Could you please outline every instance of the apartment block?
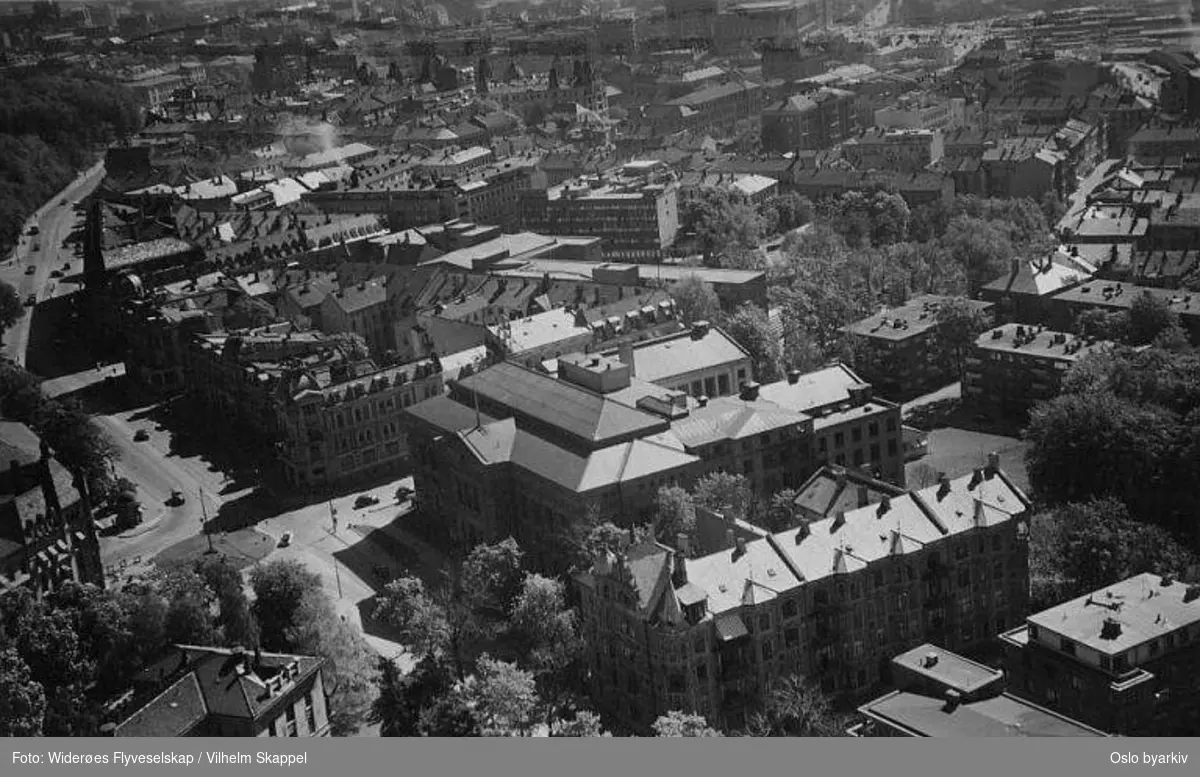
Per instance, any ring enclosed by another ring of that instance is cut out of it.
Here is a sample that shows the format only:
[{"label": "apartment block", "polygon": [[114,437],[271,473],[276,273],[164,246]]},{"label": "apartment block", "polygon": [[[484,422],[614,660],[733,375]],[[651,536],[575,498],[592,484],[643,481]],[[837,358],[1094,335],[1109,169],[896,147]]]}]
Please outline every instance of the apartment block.
[{"label": "apartment block", "polygon": [[[887,310],[847,326],[844,330],[852,339],[855,355],[855,371],[884,394],[901,398],[916,396],[925,388],[952,382],[955,378],[953,367],[940,357],[936,337],[937,310],[951,298],[923,294],[912,299],[903,306]],[[978,313],[991,317],[994,307],[992,303],[966,299],[967,304]]]},{"label": "apartment block", "polygon": [[1073,364],[1088,355],[1113,347],[1114,343],[1085,340],[1067,333],[1047,330],[1042,327],[1017,324],[1007,324],[984,332],[978,338],[966,360],[965,378],[962,385],[963,404],[973,411],[995,418],[1024,420],[1035,405],[1058,396],[1063,377]]},{"label": "apartment block", "polygon": [[1049,319],[1050,313],[1050,301],[1054,295],[1087,281],[1097,274],[1098,268],[1083,256],[1077,247],[1069,248],[1063,246],[1048,254],[1028,259],[1011,259],[1010,271],[980,289],[980,299],[994,303],[997,322],[1029,324],[1038,324]]},{"label": "apartment block", "polygon": [[999,456],[991,455],[988,466],[958,479],[942,478],[937,485],[754,540],[729,528],[729,548],[695,558],[684,539],[674,548],[652,542],[598,557],[590,570],[578,576],[583,636],[588,648],[590,694],[599,708],[633,730],[645,730],[658,715],[674,710],[698,713],[722,728],[740,730],[772,680],[795,672],[819,682],[827,692],[857,697],[892,683],[892,657],[931,640],[961,651],[989,643],[996,631],[1024,617],[1028,594],[1028,517],[1030,502],[999,469]]},{"label": "apartment block", "polygon": [[1194,736],[1200,721],[1200,586],[1146,572],[1025,618],[1025,623],[1001,634],[1006,670],[1015,693],[1104,730],[1123,736]]},{"label": "apartment block", "polygon": [[873,388],[848,367],[840,363],[806,374],[791,370],[785,380],[765,385],[760,390],[761,398],[812,418],[814,464],[829,465],[854,468],[898,485],[904,485],[904,457],[900,406],[875,396]]},{"label": "apartment block", "polygon": [[402,365],[380,368],[370,361],[293,367],[280,378],[275,395],[274,412],[278,435],[277,455],[289,484],[315,492],[336,485],[366,481],[398,472],[413,453],[401,418],[407,407],[444,393],[441,364],[435,357]]},{"label": "apartment block", "polygon": [[857,97],[853,92],[832,88],[823,88],[807,94],[795,95],[763,108],[761,118],[762,147],[766,150],[781,153],[829,148],[853,136],[859,129]]},{"label": "apartment block", "polygon": [[326,295],[321,304],[321,319],[324,330],[330,333],[351,333],[361,336],[372,353],[378,356],[393,348],[395,343],[389,314],[387,276],[382,276],[337,289]]},{"label": "apartment block", "polygon": [[639,263],[653,263],[662,258],[664,249],[672,245],[679,229],[678,188],[672,172],[663,162],[640,161],[627,164],[618,170],[601,176],[584,177],[542,190],[529,190],[521,193],[520,207],[521,223],[525,229],[551,235],[578,235],[604,238],[604,254],[610,258]]},{"label": "apartment block", "polygon": [[763,86],[750,82],[735,81],[728,83],[709,86],[659,104],[648,105],[645,110],[645,117],[659,134],[685,130],[702,133],[728,130],[741,120],[758,115],[763,105]]},{"label": "apartment block", "polygon": [[100,728],[104,736],[117,737],[330,737],[325,676],[326,659],[232,648],[177,645],[136,676],[126,695],[105,709],[110,720]]},{"label": "apartment block", "polygon": [[849,139],[842,146],[842,153],[845,159],[857,169],[887,170],[904,173],[916,173],[922,171],[942,156],[940,134],[927,130],[884,130],[871,128],[860,135]]},{"label": "apartment block", "polygon": [[1193,342],[1200,343],[1200,293],[1183,290],[1175,290],[1142,286],[1126,283],[1095,280],[1074,287],[1055,295],[1049,303],[1050,315],[1048,323],[1062,331],[1074,330],[1077,317],[1086,310],[1099,310],[1116,314],[1128,310],[1140,295],[1149,295],[1159,300],[1179,316],[1181,325],[1189,334]]}]

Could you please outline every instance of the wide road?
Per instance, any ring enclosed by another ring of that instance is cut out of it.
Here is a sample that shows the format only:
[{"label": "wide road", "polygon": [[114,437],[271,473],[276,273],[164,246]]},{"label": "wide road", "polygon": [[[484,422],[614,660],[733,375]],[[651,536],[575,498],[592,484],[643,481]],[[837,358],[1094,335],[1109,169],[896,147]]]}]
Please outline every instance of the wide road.
[{"label": "wide road", "polygon": [[[202,490],[209,519],[214,518],[220,506],[226,501],[244,496],[249,490],[220,494],[226,480],[222,473],[210,470],[208,463],[198,456],[183,457],[170,454],[170,432],[156,430],[154,422],[144,417],[147,407],[108,415],[97,415],[94,419],[116,446],[119,454],[114,466],[116,474],[127,478],[137,485],[147,527],[144,533],[131,537],[105,537],[100,544],[105,565],[112,567],[139,556],[145,560],[177,542],[201,531],[203,516],[200,500]],[[183,492],[186,502],[178,507],[168,507],[166,503],[175,488]],[[149,434],[149,440],[134,441],[133,436],[140,428]]]},{"label": "wide road", "polygon": [[[76,228],[79,217],[72,205],[93,191],[104,178],[104,168],[102,163],[91,168],[61,191],[32,217],[13,254],[0,265],[0,278],[16,288],[23,303],[32,294],[39,302],[70,290],[50,278],[50,273],[71,262],[70,273],[79,273],[82,269],[81,260],[76,259],[71,250],[62,248],[63,241]],[[26,351],[33,309],[26,307],[26,314],[10,329],[4,333],[3,354],[23,366],[26,362]],[[27,232],[30,225],[37,225],[39,232],[36,236],[29,236]],[[31,265],[36,271],[28,276],[26,271]]]}]

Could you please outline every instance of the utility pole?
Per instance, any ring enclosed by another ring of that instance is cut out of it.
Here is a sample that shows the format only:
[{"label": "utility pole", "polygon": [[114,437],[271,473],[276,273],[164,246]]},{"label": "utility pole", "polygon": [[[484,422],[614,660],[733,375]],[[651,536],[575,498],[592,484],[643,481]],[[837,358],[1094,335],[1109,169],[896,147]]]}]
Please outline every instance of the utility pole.
[{"label": "utility pole", "polygon": [[216,552],[213,546],[212,535],[208,527],[208,522],[207,513],[203,490],[199,489],[199,499],[202,510],[202,531],[206,534],[208,545],[208,553],[211,554]]},{"label": "utility pole", "polygon": [[333,561],[335,572],[335,577],[338,593],[338,597],[339,599],[343,598],[342,589],[340,581],[340,565],[335,555],[333,557]]}]

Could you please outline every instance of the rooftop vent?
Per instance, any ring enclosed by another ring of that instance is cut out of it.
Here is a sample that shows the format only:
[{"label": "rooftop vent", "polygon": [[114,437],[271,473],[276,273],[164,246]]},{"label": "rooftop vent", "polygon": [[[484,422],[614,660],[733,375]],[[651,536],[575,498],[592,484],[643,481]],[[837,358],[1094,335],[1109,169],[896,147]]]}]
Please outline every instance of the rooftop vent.
[{"label": "rooftop vent", "polygon": [[924,656],[923,663],[923,667],[930,668],[936,666],[938,662],[938,655],[933,652],[929,652]]},{"label": "rooftop vent", "polygon": [[1115,640],[1122,634],[1122,628],[1120,622],[1113,618],[1106,618],[1103,623],[1100,634],[1100,638],[1106,640]]}]

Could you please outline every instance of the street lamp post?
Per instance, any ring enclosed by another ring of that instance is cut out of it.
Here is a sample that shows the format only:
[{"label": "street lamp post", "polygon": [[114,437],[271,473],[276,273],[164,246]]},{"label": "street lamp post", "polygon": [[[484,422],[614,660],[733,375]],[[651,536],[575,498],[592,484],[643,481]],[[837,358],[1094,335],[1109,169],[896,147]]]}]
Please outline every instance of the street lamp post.
[{"label": "street lamp post", "polygon": [[208,543],[208,549],[207,553],[211,554],[216,552],[213,546],[212,535],[208,527],[208,523],[206,505],[202,488],[199,492],[199,499],[202,510],[202,530],[206,535]]}]

